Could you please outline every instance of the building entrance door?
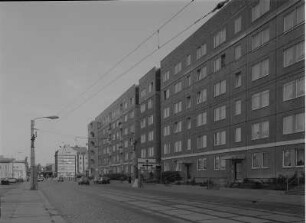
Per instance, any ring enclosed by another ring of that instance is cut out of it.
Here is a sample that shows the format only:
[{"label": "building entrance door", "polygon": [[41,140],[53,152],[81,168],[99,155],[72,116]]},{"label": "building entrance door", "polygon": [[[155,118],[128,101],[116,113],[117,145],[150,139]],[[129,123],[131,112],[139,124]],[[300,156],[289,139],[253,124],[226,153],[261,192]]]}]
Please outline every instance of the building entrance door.
[{"label": "building entrance door", "polygon": [[242,180],[242,161],[235,161],[235,180]]}]

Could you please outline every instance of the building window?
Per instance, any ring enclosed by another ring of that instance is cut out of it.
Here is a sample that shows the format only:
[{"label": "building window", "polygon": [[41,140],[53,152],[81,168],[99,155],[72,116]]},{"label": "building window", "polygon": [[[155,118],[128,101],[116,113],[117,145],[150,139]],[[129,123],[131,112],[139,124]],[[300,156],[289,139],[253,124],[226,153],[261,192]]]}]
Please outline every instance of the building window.
[{"label": "building window", "polygon": [[175,122],[174,125],[174,131],[173,129],[174,133],[177,133],[182,131],[182,121],[177,121],[179,122]]},{"label": "building window", "polygon": [[174,74],[176,74],[180,72],[182,68],[182,65],[180,61],[179,63],[175,65]]},{"label": "building window", "polygon": [[235,88],[237,88],[241,86],[242,84],[242,77],[241,72],[237,72],[236,74],[235,72]]},{"label": "building window", "polygon": [[154,121],[153,116],[154,115],[150,115],[148,118],[148,126],[153,124]]},{"label": "building window", "polygon": [[226,107],[225,105],[220,107],[219,107],[215,109],[214,110],[214,121],[217,121],[222,120],[226,118]]},{"label": "building window", "polygon": [[265,168],[269,167],[268,166],[268,154],[266,153],[261,152],[259,153],[253,153],[252,156],[252,169]]},{"label": "building window", "polygon": [[146,126],[146,119],[145,118],[141,120],[140,123],[140,128],[145,128]]},{"label": "building window", "polygon": [[141,158],[146,158],[146,149],[141,149]]},{"label": "building window", "polygon": [[241,113],[241,100],[237,100],[236,102],[235,100],[235,115],[240,115]]},{"label": "building window", "polygon": [[170,126],[168,125],[169,126],[165,126],[164,129],[164,136],[166,136],[170,135]]},{"label": "building window", "polygon": [[153,157],[154,155],[154,147],[149,147],[148,150],[148,157]]},{"label": "building window", "polygon": [[191,55],[189,55],[191,54],[187,55],[186,60],[186,66],[189,66],[191,63]]},{"label": "building window", "polygon": [[148,109],[151,109],[153,107],[153,103],[152,99],[149,99],[148,102]]},{"label": "building window", "polygon": [[207,75],[207,67],[205,66],[197,70],[197,79],[200,80],[204,79]]},{"label": "building window", "polygon": [[181,152],[182,150],[182,142],[180,141],[176,141],[174,144],[174,152]]},{"label": "building window", "polygon": [[197,126],[205,125],[207,122],[207,114],[208,113],[204,112],[197,115]]},{"label": "building window", "polygon": [[252,124],[252,140],[262,139],[263,138],[268,138],[269,136],[269,121],[265,121],[263,122]]},{"label": "building window", "polygon": [[146,96],[146,89],[143,89],[140,94],[141,99],[142,98]]},{"label": "building window", "polygon": [[218,96],[222,94],[225,94],[226,92],[226,80],[222,80],[224,81],[221,81],[215,84],[214,87],[214,97]]},{"label": "building window", "polygon": [[197,48],[196,57],[198,59],[205,55],[207,52],[207,46],[208,45],[205,44],[201,45],[201,46]]},{"label": "building window", "polygon": [[167,81],[168,79],[169,81],[170,76],[170,72],[168,71],[164,73],[163,76],[163,82]]},{"label": "building window", "polygon": [[214,60],[214,72],[216,72],[220,70],[221,68],[221,57],[220,57]]},{"label": "building window", "polygon": [[299,166],[303,167],[305,162],[305,153],[304,148],[298,148],[294,149],[285,149],[283,152],[283,167],[295,167],[295,166],[299,167]]},{"label": "building window", "polygon": [[214,159],[214,170],[225,170],[226,166],[226,160],[224,159],[220,156],[215,156]]},{"label": "building window", "polygon": [[265,90],[265,91],[260,92],[253,95],[252,96],[252,110],[255,110],[269,106],[269,90]]},{"label": "building window", "polygon": [[163,150],[164,152],[164,154],[170,154],[170,144],[164,144]]},{"label": "building window", "polygon": [[145,143],[146,141],[146,136],[147,135],[143,134],[141,136],[141,143]]},{"label": "building window", "polygon": [[186,99],[186,106],[187,110],[189,108],[191,108],[191,96],[187,96]]},{"label": "building window", "polygon": [[305,113],[298,113],[300,114],[296,114],[284,117],[283,120],[283,134],[291,134],[295,133],[302,132],[305,130]]},{"label": "building window", "polygon": [[124,121],[127,122],[128,118],[128,117],[127,113],[124,117]]},{"label": "building window", "polygon": [[304,59],[305,47],[304,41],[284,50],[283,55],[283,59],[284,67],[287,67]]},{"label": "building window", "polygon": [[203,136],[198,136],[197,139],[197,147],[198,149],[202,149],[207,147],[207,136],[205,135],[201,135]]},{"label": "building window", "polygon": [[170,108],[168,107],[164,109],[163,112],[163,116],[164,118],[168,118],[170,114]]},{"label": "building window", "polygon": [[241,31],[241,16],[239,17],[236,19],[235,18],[234,25],[234,32],[235,34]]},{"label": "building window", "polygon": [[235,142],[241,142],[241,128],[236,128],[235,131]]},{"label": "building window", "polygon": [[269,28],[267,28],[256,34],[252,37],[252,50],[254,50],[259,47],[263,45],[269,41],[270,37],[270,32]]},{"label": "building window", "polygon": [[182,171],[182,162],[176,162],[175,171]]},{"label": "building window", "polygon": [[154,83],[152,82],[151,82],[148,87],[148,91],[150,94],[153,90]]},{"label": "building window", "polygon": [[154,132],[152,131],[151,130],[148,134],[148,141],[153,141],[154,137]]},{"label": "building window", "polygon": [[216,132],[214,135],[214,144],[215,146],[222,145],[226,144],[226,131],[219,131],[221,132]]},{"label": "building window", "polygon": [[205,102],[207,98],[207,91],[206,89],[202,89],[202,90],[197,92],[197,104],[199,104]]},{"label": "building window", "polygon": [[304,19],[305,12],[304,5],[302,5],[288,14],[284,17],[284,32],[285,32],[304,22],[305,18]]},{"label": "building window", "polygon": [[181,91],[182,89],[182,82],[179,82],[175,84],[174,89],[174,93],[177,93]]},{"label": "building window", "polygon": [[270,10],[270,0],[259,0],[258,4],[252,8],[252,22],[254,21],[260,17],[268,11]]},{"label": "building window", "polygon": [[136,126],[132,125],[130,127],[130,132],[133,133],[135,132],[135,127]]},{"label": "building window", "polygon": [[189,116],[187,119],[187,129],[191,129],[191,118]]},{"label": "building window", "polygon": [[164,92],[164,100],[167,100],[170,96],[170,90],[168,89],[166,90],[164,90],[163,94]]},{"label": "building window", "polygon": [[269,73],[269,59],[266,59],[258,63],[253,66],[252,67],[252,81],[254,81],[260,78],[267,76]]},{"label": "building window", "polygon": [[214,48],[218,47],[219,45],[226,41],[226,30],[225,28],[223,29],[217,33],[214,37]]},{"label": "building window", "polygon": [[189,137],[187,140],[187,150],[191,150],[191,139]]},{"label": "building window", "polygon": [[187,82],[187,86],[191,86],[192,82],[191,76],[189,74],[186,78]]},{"label": "building window", "polygon": [[197,162],[197,169],[200,170],[206,170],[207,168],[207,158],[199,158]]},{"label": "building window", "polygon": [[182,111],[182,102],[181,101],[174,104],[174,114],[176,114]]},{"label": "building window", "polygon": [[299,79],[289,82],[283,85],[283,101],[285,101],[297,98],[303,96],[305,93],[305,85],[304,78],[299,78]]},{"label": "building window", "polygon": [[146,104],[144,103],[145,104],[141,104],[140,108],[140,112],[143,113],[146,109]]},{"label": "building window", "polygon": [[165,162],[164,165],[164,171],[169,171],[170,170],[170,166],[168,162]]},{"label": "building window", "polygon": [[241,58],[242,54],[242,49],[241,45],[239,45],[235,47],[235,60],[237,60]]}]

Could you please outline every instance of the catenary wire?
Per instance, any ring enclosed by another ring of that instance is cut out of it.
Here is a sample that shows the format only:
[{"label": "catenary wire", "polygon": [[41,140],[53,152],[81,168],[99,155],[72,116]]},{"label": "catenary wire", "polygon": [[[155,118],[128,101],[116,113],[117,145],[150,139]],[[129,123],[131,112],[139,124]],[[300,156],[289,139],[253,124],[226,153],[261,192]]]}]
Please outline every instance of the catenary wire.
[{"label": "catenary wire", "polygon": [[66,108],[75,103],[76,101],[77,100],[84,95],[91,89],[97,85],[102,79],[117,67],[135,52],[143,45],[154,36],[157,34],[159,39],[159,34],[160,30],[166,26],[169,23],[184,10],[193,2],[195,1],[193,0],[192,0],[189,2],[166,21],[157,29],[140,43],[131,51],[128,53],[122,58],[114,65],[102,75],[93,83],[74,99],[72,103],[71,102],[68,106],[64,106],[57,114],[58,116],[66,110]]},{"label": "catenary wire", "polygon": [[91,99],[93,98],[108,87],[110,86],[129,72],[145,60],[149,57],[151,56],[159,50],[177,38],[192,27],[198,23],[209,15],[214,12],[216,8],[213,10],[212,10],[201,17],[194,22],[178,33],[172,37],[164,43],[162,45],[158,46],[158,48],[154,50],[145,56],[136,63],[131,66],[130,68],[119,75],[114,79],[102,86],[101,89],[92,95],[88,97],[80,104],[76,107],[68,111],[63,117],[65,117],[75,111],[90,100]]}]

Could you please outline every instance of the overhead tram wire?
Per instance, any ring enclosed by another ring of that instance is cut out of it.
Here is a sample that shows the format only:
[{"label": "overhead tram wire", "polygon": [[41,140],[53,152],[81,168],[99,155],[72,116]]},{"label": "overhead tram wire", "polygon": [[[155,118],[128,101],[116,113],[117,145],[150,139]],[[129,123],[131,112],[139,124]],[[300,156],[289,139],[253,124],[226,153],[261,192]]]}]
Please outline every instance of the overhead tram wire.
[{"label": "overhead tram wire", "polygon": [[204,15],[188,26],[177,34],[161,45],[157,47],[158,48],[152,51],[152,52],[148,54],[136,63],[132,65],[129,69],[117,76],[117,77],[106,84],[98,91],[84,100],[83,102],[76,107],[68,111],[68,113],[62,117],[65,117],[75,111],[90,100],[91,99],[93,98],[106,88],[110,86],[114,83],[119,79],[125,75],[134,68],[149,57],[168,44],[172,41],[177,38],[192,27],[198,23],[212,13],[219,9],[223,7],[225,3],[229,1],[230,0],[226,0],[217,4],[217,5],[215,8]]},{"label": "overhead tram wire", "polygon": [[159,33],[161,29],[162,29],[169,23],[184,10],[192,3],[195,1],[193,0],[192,0],[185,5],[178,11],[166,21],[157,29],[140,43],[131,51],[128,53],[114,65],[102,75],[92,84],[87,88],[79,95],[75,99],[74,101],[67,106],[64,106],[57,114],[59,117],[66,109],[66,108],[75,103],[79,98],[85,94],[91,89],[97,85],[103,78],[116,68],[124,61],[140,48],[143,45],[149,40],[156,35],[157,35],[157,38],[159,38]]}]

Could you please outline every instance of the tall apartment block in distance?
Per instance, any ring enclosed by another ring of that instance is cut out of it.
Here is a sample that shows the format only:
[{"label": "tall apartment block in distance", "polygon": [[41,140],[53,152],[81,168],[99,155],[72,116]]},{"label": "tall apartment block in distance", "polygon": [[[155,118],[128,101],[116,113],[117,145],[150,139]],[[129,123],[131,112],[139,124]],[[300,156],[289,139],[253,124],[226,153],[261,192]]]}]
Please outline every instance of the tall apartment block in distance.
[{"label": "tall apartment block in distance", "polygon": [[139,167],[142,169],[141,171],[146,179],[151,178],[155,179],[159,178],[160,170],[161,153],[160,152],[160,128],[161,130],[160,121],[160,70],[155,68],[152,69],[139,80],[139,103],[140,111],[139,116],[140,124],[139,147],[138,156],[142,162],[138,162]]},{"label": "tall apartment block in distance", "polygon": [[135,165],[134,161],[136,149],[138,145],[135,141],[139,130],[138,111],[139,107],[138,94],[138,86],[133,85],[114,102],[99,115],[95,119],[94,123],[97,123],[97,134],[96,136],[98,152],[95,156],[99,158],[97,168],[98,174],[118,173],[123,173],[127,175],[132,175],[134,172]]},{"label": "tall apartment block in distance", "polygon": [[161,136],[163,171],[174,170],[180,171],[185,179],[194,179],[199,182],[209,178],[222,184],[226,184],[248,178],[265,179],[274,178],[280,175],[292,175],[297,171],[304,171],[305,136],[304,131],[305,95],[304,88],[304,49],[304,1],[292,0],[256,0],[252,1],[232,0],[227,4],[201,27],[161,61],[161,90],[162,94],[161,103]]}]

